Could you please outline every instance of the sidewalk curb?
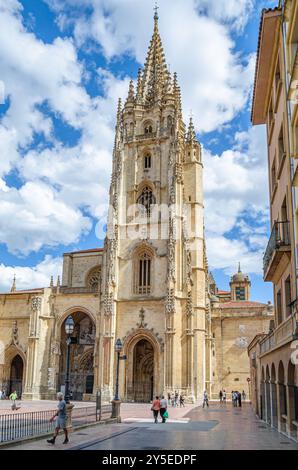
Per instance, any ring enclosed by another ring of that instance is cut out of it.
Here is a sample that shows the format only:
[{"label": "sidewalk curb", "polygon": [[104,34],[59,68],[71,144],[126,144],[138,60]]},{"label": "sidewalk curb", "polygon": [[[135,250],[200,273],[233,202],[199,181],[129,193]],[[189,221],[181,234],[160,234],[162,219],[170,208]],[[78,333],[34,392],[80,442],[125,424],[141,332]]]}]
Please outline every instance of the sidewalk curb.
[{"label": "sidewalk curb", "polygon": [[[22,443],[27,443],[36,441],[44,439],[53,435],[53,432],[50,433],[40,434],[41,435],[22,438],[0,443],[0,449],[4,447],[8,447],[15,446]],[[109,418],[105,420],[83,425],[78,426],[73,429],[72,428],[71,434],[75,433],[76,431],[90,427],[94,427],[98,425],[114,424],[118,422],[116,418]],[[62,435],[64,431],[60,431],[58,435]]]}]

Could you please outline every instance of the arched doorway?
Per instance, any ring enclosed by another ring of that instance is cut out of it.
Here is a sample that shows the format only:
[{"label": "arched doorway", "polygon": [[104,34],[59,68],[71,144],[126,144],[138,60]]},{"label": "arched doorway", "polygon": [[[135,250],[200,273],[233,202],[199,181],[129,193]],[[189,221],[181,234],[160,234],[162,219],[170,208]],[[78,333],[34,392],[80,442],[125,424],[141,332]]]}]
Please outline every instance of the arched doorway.
[{"label": "arched doorway", "polygon": [[[94,377],[94,356],[95,334],[95,325],[91,318],[84,312],[76,312],[71,314],[75,324],[74,332],[72,336],[76,338],[76,342],[70,346],[70,386],[71,398],[75,401],[83,400],[86,396],[93,393]],[[61,327],[61,352],[59,368],[58,390],[64,393],[65,389],[66,362],[67,350],[66,343],[65,320]]]},{"label": "arched doorway", "polygon": [[20,355],[18,353],[13,359],[11,363],[10,373],[9,390],[9,394],[13,392],[14,391],[18,392],[17,393],[18,398],[20,398],[22,394],[23,369],[24,369],[23,361]]},{"label": "arched doorway", "polygon": [[154,352],[153,345],[146,339],[142,339],[137,342],[134,348],[133,355],[133,400],[136,402],[142,402],[147,403],[151,401],[153,397],[154,383]]}]

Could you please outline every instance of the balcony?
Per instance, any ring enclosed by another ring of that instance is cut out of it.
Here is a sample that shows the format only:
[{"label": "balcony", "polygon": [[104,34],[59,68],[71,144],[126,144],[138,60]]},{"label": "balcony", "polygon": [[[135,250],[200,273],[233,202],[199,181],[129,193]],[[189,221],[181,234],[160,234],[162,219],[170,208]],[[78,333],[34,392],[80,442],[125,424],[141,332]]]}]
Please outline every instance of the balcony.
[{"label": "balcony", "polygon": [[287,343],[297,339],[298,329],[298,315],[297,310],[293,308],[294,312],[284,321],[272,332],[267,335],[260,343],[260,350],[261,354],[269,353],[274,349],[282,346]]},{"label": "balcony", "polygon": [[290,226],[288,221],[281,222],[275,222],[270,237],[265,253],[263,260],[263,273],[265,281],[274,281],[274,277],[277,270],[280,264],[289,260],[291,251],[290,236]]}]

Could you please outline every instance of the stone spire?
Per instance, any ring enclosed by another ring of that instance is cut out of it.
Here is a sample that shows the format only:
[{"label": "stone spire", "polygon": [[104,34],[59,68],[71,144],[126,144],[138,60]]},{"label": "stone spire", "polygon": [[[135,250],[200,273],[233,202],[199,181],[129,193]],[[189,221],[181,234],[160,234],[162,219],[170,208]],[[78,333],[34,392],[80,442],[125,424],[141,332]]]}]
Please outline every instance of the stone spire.
[{"label": "stone spire", "polygon": [[178,84],[177,74],[176,72],[174,73],[173,88],[175,98],[178,115],[181,116],[182,114],[182,109],[181,96],[181,92],[180,88]]},{"label": "stone spire", "polygon": [[118,100],[117,116],[117,125],[119,125],[121,121],[121,116],[122,106],[122,102],[120,97]]},{"label": "stone spire", "polygon": [[130,79],[128,95],[127,99],[126,104],[131,103],[133,104],[135,100],[134,84],[132,79],[131,81]]},{"label": "stone spire", "polygon": [[53,288],[54,287],[54,283],[53,276],[51,276],[50,283],[50,288]]},{"label": "stone spire", "polygon": [[141,103],[142,101],[142,90],[143,92],[142,83],[142,71],[140,67],[138,70],[137,88],[136,99],[137,103]]},{"label": "stone spire", "polygon": [[190,117],[189,125],[187,135],[187,143],[196,143],[198,142],[197,139],[194,126],[192,117]]},{"label": "stone spire", "polygon": [[10,292],[16,292],[17,288],[16,290],[16,276],[14,273],[14,276],[12,286]]},{"label": "stone spire", "polygon": [[238,273],[241,273],[240,261],[238,264]]},{"label": "stone spire", "polygon": [[149,103],[154,102],[161,98],[162,92],[168,80],[168,71],[158,27],[158,17],[157,8],[156,6],[154,17],[154,31],[150,43],[144,68],[144,72],[142,82],[142,97],[145,103]]}]

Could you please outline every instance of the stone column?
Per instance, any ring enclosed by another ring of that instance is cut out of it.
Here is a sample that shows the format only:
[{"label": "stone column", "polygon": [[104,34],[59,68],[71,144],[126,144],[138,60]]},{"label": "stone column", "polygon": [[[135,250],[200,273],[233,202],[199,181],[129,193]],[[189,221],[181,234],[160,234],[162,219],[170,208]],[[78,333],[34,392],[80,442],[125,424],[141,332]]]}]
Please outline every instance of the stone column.
[{"label": "stone column", "polygon": [[33,297],[31,300],[31,311],[29,329],[29,333],[27,355],[26,375],[25,386],[25,390],[23,396],[24,399],[28,399],[39,398],[40,384],[36,384],[36,376],[38,356],[38,347],[40,327],[39,316],[41,308],[41,304],[42,300],[40,297]]}]

